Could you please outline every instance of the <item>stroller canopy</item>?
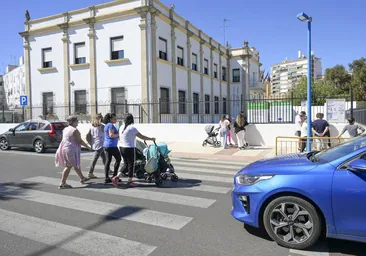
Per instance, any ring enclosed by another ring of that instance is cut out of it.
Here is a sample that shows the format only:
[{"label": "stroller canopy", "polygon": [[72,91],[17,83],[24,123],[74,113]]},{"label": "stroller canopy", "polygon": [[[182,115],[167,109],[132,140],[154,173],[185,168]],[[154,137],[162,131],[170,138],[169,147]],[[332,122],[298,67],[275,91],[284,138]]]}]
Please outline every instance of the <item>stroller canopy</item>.
[{"label": "stroller canopy", "polygon": [[160,143],[156,145],[158,146],[152,145],[151,145],[146,149],[143,151],[145,156],[149,159],[152,157],[156,157],[159,155],[159,151],[165,157],[167,157],[171,151],[170,149],[169,151],[167,144],[163,143]]},{"label": "stroller canopy", "polygon": [[140,150],[142,153],[147,146],[144,144],[145,143],[140,140],[136,139],[136,148]]},{"label": "stroller canopy", "polygon": [[207,125],[205,128],[205,130],[207,134],[211,134],[215,127],[212,125]]}]

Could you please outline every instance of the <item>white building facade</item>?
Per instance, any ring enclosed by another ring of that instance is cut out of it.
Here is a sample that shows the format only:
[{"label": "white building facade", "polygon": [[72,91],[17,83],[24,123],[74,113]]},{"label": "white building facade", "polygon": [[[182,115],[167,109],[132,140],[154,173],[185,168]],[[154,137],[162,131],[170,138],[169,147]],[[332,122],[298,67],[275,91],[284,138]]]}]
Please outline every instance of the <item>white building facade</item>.
[{"label": "white building facade", "polygon": [[24,63],[24,59],[22,56],[19,61],[19,66],[7,66],[6,71],[7,72],[3,75],[4,85],[5,94],[7,103],[9,109],[12,110],[20,108],[20,96],[22,95],[26,95],[25,68]]},{"label": "white building facade", "polygon": [[[303,55],[301,51],[298,51],[298,60],[292,60],[290,61],[286,60],[281,63],[271,66],[271,88],[270,90],[272,95],[287,95],[298,83],[303,77],[307,77],[308,67],[308,58]],[[322,68],[321,59],[314,56],[314,54],[312,51],[312,77],[319,80],[322,76]]]},{"label": "white building facade", "polygon": [[242,48],[229,49],[223,46],[157,0],[119,0],[36,20],[25,21],[25,31],[20,33],[24,40],[24,46],[26,82],[26,94],[29,98],[28,114],[35,118],[41,115],[57,115],[60,119],[74,113],[92,117],[97,113],[116,112],[120,117],[128,111],[139,117],[139,122],[167,122],[198,123],[217,121],[220,114],[227,113],[235,115],[246,107],[242,103],[242,95],[249,97],[250,93],[264,93],[264,86],[260,82],[260,67],[259,52],[253,47],[249,47],[246,41]]}]

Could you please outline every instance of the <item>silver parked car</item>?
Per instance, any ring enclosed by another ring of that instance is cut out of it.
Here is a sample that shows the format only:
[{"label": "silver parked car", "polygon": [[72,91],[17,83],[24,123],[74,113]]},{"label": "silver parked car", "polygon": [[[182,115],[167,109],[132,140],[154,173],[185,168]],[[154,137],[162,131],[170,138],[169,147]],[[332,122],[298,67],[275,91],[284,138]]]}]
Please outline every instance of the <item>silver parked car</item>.
[{"label": "silver parked car", "polygon": [[62,133],[64,128],[68,126],[67,122],[59,121],[35,120],[30,120],[20,124],[6,132],[0,135],[0,150],[8,150],[13,147],[24,148],[32,148],[38,153],[44,153],[46,149],[53,148],[58,148],[59,145],[62,139]]}]

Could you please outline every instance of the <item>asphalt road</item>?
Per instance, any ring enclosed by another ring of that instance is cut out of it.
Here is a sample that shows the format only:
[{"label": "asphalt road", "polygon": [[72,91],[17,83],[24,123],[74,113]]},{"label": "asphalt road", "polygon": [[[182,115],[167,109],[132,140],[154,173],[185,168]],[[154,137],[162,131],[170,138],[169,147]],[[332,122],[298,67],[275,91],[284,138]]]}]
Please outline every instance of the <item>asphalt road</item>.
[{"label": "asphalt road", "polygon": [[[200,160],[172,159],[180,179],[179,183],[166,182],[165,187],[159,188],[142,182],[138,187],[129,187],[123,185],[119,188],[103,184],[103,172],[101,162],[94,173],[101,178],[84,185],[80,184],[74,171],[70,175],[68,184],[75,185],[73,189],[57,190],[62,169],[54,167],[54,152],[38,155],[30,151],[16,151],[0,152],[0,256],[83,255],[186,256],[233,256],[244,255],[248,256],[329,255],[366,255],[366,244],[322,239],[311,251],[295,251],[280,247],[259,230],[245,227],[230,216],[232,177],[241,168],[236,164]],[[82,163],[84,176],[90,163],[91,153],[84,153]]]}]

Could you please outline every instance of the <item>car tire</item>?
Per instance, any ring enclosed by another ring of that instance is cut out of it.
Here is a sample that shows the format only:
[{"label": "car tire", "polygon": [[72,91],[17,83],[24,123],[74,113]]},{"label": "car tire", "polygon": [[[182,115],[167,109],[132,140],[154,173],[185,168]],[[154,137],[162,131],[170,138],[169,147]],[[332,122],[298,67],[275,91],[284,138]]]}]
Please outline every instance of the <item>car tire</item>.
[{"label": "car tire", "polygon": [[47,150],[46,149],[42,140],[36,140],[33,145],[33,147],[36,153],[43,153]]},{"label": "car tire", "polygon": [[263,216],[263,224],[268,235],[278,244],[284,247],[301,250],[310,247],[316,243],[322,231],[322,220],[319,213],[313,205],[307,201],[301,198],[292,196],[283,196],[275,199],[269,203],[265,209]]},{"label": "car tire", "polygon": [[9,144],[9,143],[6,138],[1,138],[0,141],[0,149],[4,151],[7,150],[11,149],[10,145]]}]

